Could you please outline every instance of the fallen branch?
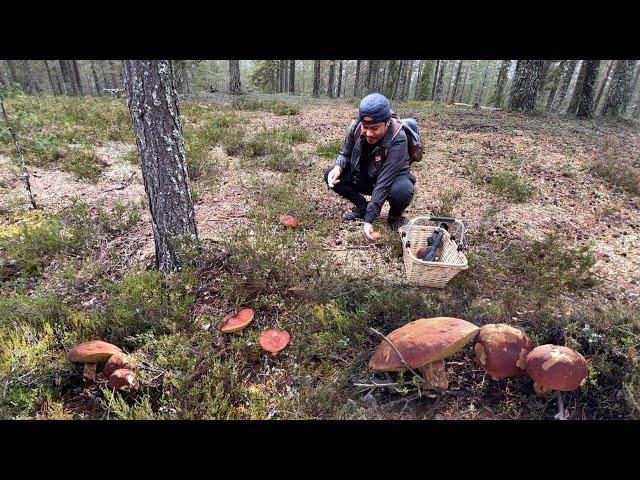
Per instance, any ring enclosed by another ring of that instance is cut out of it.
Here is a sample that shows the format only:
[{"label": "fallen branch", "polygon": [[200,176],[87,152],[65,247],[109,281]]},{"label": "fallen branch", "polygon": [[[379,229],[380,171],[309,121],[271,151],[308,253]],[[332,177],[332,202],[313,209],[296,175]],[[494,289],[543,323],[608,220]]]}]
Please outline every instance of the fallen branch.
[{"label": "fallen branch", "polygon": [[18,143],[17,137],[13,129],[10,125],[9,120],[4,107],[3,98],[0,93],[0,104],[2,112],[7,128],[10,133],[17,151],[19,155],[20,159],[23,180],[33,209],[37,209],[37,207],[33,194],[31,190],[30,179],[29,175],[24,158],[23,151],[22,147]]},{"label": "fallen branch", "polygon": [[368,249],[373,247],[374,245],[372,244],[370,245],[351,246],[332,248],[328,247],[323,249],[325,251],[342,251],[349,250],[364,249]]}]

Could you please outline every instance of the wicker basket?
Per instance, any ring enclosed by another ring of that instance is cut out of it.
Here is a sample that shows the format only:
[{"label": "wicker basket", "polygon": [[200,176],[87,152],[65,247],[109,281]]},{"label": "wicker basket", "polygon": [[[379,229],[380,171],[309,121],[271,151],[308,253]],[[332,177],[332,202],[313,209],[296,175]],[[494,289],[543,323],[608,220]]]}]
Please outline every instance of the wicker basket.
[{"label": "wicker basket", "polygon": [[[403,245],[403,257],[408,284],[431,287],[444,288],[447,282],[458,273],[468,268],[468,263],[466,257],[462,252],[462,243],[464,239],[464,226],[461,221],[450,217],[416,217],[407,224],[399,229]],[[448,223],[455,223],[460,233],[460,247],[451,237],[448,231],[443,228],[443,235],[439,261],[433,262],[420,260],[416,255],[419,248],[428,246],[428,240],[438,226],[434,225],[418,225],[418,222],[423,220],[431,222]]]}]

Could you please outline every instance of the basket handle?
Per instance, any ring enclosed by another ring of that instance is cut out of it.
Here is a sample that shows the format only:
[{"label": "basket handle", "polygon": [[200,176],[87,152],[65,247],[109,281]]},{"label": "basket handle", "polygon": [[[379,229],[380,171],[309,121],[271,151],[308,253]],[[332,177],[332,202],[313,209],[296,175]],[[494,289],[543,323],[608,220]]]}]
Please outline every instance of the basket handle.
[{"label": "basket handle", "polygon": [[414,225],[418,223],[418,221],[438,222],[445,223],[454,223],[457,225],[460,236],[458,247],[458,251],[461,251],[464,247],[463,245],[465,233],[465,227],[462,221],[453,217],[431,216],[419,216],[410,220],[406,226],[402,228],[402,235],[404,238],[404,246],[407,247],[411,239],[411,233]]}]

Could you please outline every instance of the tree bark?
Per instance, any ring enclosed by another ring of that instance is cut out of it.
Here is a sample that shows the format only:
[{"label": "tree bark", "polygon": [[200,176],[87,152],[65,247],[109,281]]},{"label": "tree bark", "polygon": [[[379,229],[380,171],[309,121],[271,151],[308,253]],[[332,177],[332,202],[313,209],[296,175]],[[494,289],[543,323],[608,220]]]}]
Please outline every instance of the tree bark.
[{"label": "tree bark", "polygon": [[31,95],[38,95],[39,91],[33,76],[32,77],[30,66],[28,60],[23,60],[21,61],[25,76],[28,87],[28,93]]},{"label": "tree bark", "polygon": [[519,60],[517,63],[514,77],[511,89],[509,103],[509,110],[527,112],[533,112],[536,105],[536,100],[540,85],[542,72],[544,67],[544,60]]},{"label": "tree bark", "polygon": [[605,116],[622,116],[625,110],[631,96],[631,84],[635,62],[634,60],[618,60],[616,64],[611,81],[611,83],[603,109],[602,114]]},{"label": "tree bark", "polygon": [[609,78],[611,71],[613,67],[616,62],[615,60],[611,60],[609,63],[607,70],[602,80],[602,82],[598,91],[595,102],[595,110],[597,110],[597,108],[600,102],[602,95],[609,80]]},{"label": "tree bark", "polygon": [[331,60],[330,63],[329,71],[328,76],[328,81],[327,94],[329,98],[334,98],[334,93],[335,71],[335,60]]},{"label": "tree bark", "polygon": [[564,100],[576,68],[577,62],[576,60],[569,60],[565,66],[565,69],[563,73],[561,82],[560,87],[553,102],[550,109],[554,112],[558,112],[561,108],[562,104]]},{"label": "tree bark", "polygon": [[46,68],[47,74],[51,89],[52,93],[52,95],[56,96],[56,90],[51,71],[49,66],[47,60],[43,60]]},{"label": "tree bark", "polygon": [[[631,90],[631,94],[629,98],[629,101],[627,105],[627,110],[631,110],[633,99],[634,94],[636,91],[640,75],[640,62],[637,62],[636,69],[632,83]],[[640,99],[635,100],[640,102]]]},{"label": "tree bark", "polygon": [[72,70],[72,76],[75,77],[76,89],[80,96],[84,96],[83,88],[82,87],[81,78],[79,72],[79,68],[76,60],[72,60],[71,62]]},{"label": "tree bark", "polygon": [[68,60],[59,60],[59,64],[62,76],[64,95],[73,96],[78,96],[75,88],[75,83],[72,79]]},{"label": "tree bark", "polygon": [[102,89],[99,83],[99,82],[95,67],[95,62],[92,60],[90,63],[93,81],[98,96],[102,96]]},{"label": "tree bark", "polygon": [[594,108],[594,89],[597,78],[598,70],[600,64],[600,60],[584,60],[582,64],[577,83],[575,88],[571,105],[569,109],[569,113],[575,113],[578,118],[588,118],[592,117]]},{"label": "tree bark", "polygon": [[240,65],[239,60],[229,60],[229,89],[230,93],[235,94],[240,94],[242,93],[240,73]]},{"label": "tree bark", "polygon": [[454,103],[456,101],[456,97],[459,86],[459,82],[461,73],[461,71],[463,60],[460,60],[456,71],[453,91],[452,100]]},{"label": "tree bark", "polygon": [[5,62],[7,66],[7,73],[9,77],[11,84],[18,82],[18,79],[16,75],[15,67],[12,61],[10,60],[5,60]]},{"label": "tree bark", "polygon": [[[113,87],[111,88],[116,88],[119,86],[118,85],[115,74],[115,67],[111,59],[108,62]],[[187,87],[187,92],[185,93],[189,93],[188,90],[188,83],[186,83]],[[185,82],[187,82],[186,75],[185,73]],[[184,67],[184,62],[183,64],[183,69]],[[186,69],[185,72],[186,74]]]},{"label": "tree bark", "polygon": [[433,85],[431,93],[431,99],[435,101],[435,95],[436,87],[438,79],[440,72],[440,60],[437,60],[436,64],[434,77],[433,81]]},{"label": "tree bark", "polygon": [[493,107],[499,107],[503,104],[504,89],[507,79],[509,70],[511,66],[511,60],[503,60],[501,64],[498,76],[493,98],[491,102],[490,102]]},{"label": "tree bark", "polygon": [[321,61],[319,60],[315,60],[314,65],[314,73],[313,90],[312,94],[314,98],[319,96],[320,86],[320,79]]},{"label": "tree bark", "polygon": [[553,78],[553,82],[546,103],[545,110],[549,111],[553,102],[560,82],[560,78],[562,74],[565,70],[567,62],[567,60],[562,60],[559,64],[557,68],[552,71]]},{"label": "tree bark", "polygon": [[289,65],[289,91],[291,94],[295,94],[295,72],[296,64],[295,60],[290,60]]},{"label": "tree bark", "polygon": [[178,97],[170,60],[149,61],[125,60],[124,65],[125,91],[135,133],[138,153],[141,163],[145,189],[149,201],[155,245],[155,267],[161,271],[180,270],[188,254],[181,248],[185,241],[187,249],[198,237],[184,148],[184,140],[179,112]]},{"label": "tree bark", "polygon": [[343,77],[343,60],[340,60],[339,67],[338,81],[337,90],[337,95],[336,95],[338,98],[341,97],[341,93]]},{"label": "tree bark", "polygon": [[361,60],[357,60],[354,84],[354,91],[353,96],[355,97],[359,96],[360,90],[359,86],[360,82],[361,62]]},{"label": "tree bark", "polygon": [[480,90],[478,92],[475,103],[479,105],[482,105],[482,101],[486,84],[487,77],[490,64],[490,61],[486,61],[486,65],[484,74],[483,79]]},{"label": "tree bark", "polygon": [[445,72],[446,72],[447,62],[443,60],[444,61],[440,61],[440,71],[437,76],[437,78],[434,96],[434,101],[438,102],[442,101],[443,91],[443,87]]}]

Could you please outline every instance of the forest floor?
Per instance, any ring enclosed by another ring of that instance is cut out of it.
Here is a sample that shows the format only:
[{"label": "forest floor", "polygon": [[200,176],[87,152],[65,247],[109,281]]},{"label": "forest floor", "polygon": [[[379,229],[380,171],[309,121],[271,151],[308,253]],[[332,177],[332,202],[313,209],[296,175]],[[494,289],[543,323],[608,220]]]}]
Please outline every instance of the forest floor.
[{"label": "forest floor", "polygon": [[[24,144],[39,212],[29,211],[13,144],[5,131],[0,137],[0,290],[0,418],[146,418],[553,419],[556,398],[535,397],[526,374],[496,382],[481,369],[470,346],[458,352],[447,365],[451,387],[443,394],[420,392],[413,387],[391,390],[358,387],[375,377],[366,364],[380,341],[367,327],[386,333],[419,317],[454,316],[478,324],[505,322],[523,329],[536,345],[555,342],[576,349],[589,359],[588,383],[564,397],[573,419],[639,418],[640,376],[637,353],[640,341],[640,134],[638,123],[513,114],[414,102],[393,104],[400,116],[418,118],[425,151],[423,162],[413,165],[417,192],[406,216],[453,215],[465,221],[468,268],[441,290],[406,285],[400,237],[384,224],[388,205],[374,226],[383,234],[376,244],[365,243],[358,223],[341,223],[340,214],[350,206],[322,183],[322,173],[332,164],[357,109],[357,101],[259,95],[236,97],[220,95],[181,99],[181,110],[198,230],[204,246],[182,273],[163,276],[153,270],[154,241],[127,108],[123,99],[31,98],[19,95],[5,101],[15,127]],[[77,343],[98,338],[119,345],[134,358],[141,386],[133,392],[113,393],[103,383],[84,384],[80,367],[67,361],[66,352]],[[226,336],[218,330],[224,314],[246,305],[257,311],[255,321],[240,335]],[[291,344],[276,357],[262,352],[256,339],[263,330],[278,326],[291,332]],[[287,229],[277,222],[280,214],[291,214],[302,220],[300,229]]]}]

